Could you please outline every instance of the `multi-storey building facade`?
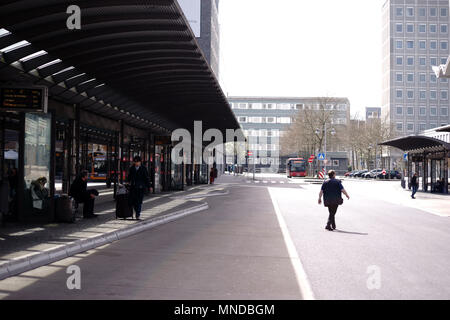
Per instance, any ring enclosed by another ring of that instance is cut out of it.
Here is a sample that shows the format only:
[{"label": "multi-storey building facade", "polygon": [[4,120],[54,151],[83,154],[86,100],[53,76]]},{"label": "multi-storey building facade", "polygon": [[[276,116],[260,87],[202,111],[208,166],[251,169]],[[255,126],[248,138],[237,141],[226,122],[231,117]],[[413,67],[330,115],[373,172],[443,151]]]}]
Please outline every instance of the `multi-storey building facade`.
[{"label": "multi-storey building facade", "polygon": [[366,122],[369,121],[369,122],[375,119],[380,119],[381,115],[381,108],[375,107],[366,107],[365,110],[365,116]]},{"label": "multi-storey building facade", "polygon": [[[249,149],[254,150],[255,162],[256,166],[284,165],[284,163],[280,158],[279,142],[280,138],[297,116],[298,111],[302,109],[313,109],[321,102],[320,98],[305,98],[261,97],[228,97],[229,102],[245,134],[248,138],[250,143]],[[337,125],[345,125],[349,123],[350,119],[350,101],[346,98],[327,98],[327,107],[331,110],[335,110],[335,116],[334,123]],[[343,150],[332,150],[335,151],[345,151]]]},{"label": "multi-storey building facade", "polygon": [[217,77],[219,77],[219,67],[220,33],[218,16],[219,8],[219,0],[178,0],[179,3],[193,30],[200,47],[202,50],[211,68]]},{"label": "multi-storey building facade", "polygon": [[383,45],[383,86],[382,101],[383,112],[387,117],[399,136],[413,134],[449,123],[449,97],[450,85],[448,79],[437,79],[431,67],[445,63],[449,55],[449,0],[387,0],[384,4],[382,9],[383,29],[382,33]]}]

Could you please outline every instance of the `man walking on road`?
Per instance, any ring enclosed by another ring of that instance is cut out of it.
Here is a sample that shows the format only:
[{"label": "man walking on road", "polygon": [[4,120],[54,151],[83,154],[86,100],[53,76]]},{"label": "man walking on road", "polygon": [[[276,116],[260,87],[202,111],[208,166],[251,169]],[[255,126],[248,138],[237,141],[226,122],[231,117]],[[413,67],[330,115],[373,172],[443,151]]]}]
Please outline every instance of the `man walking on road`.
[{"label": "man walking on road", "polygon": [[325,229],[332,231],[336,229],[335,216],[339,205],[343,204],[341,193],[345,194],[349,201],[349,196],[342,184],[340,180],[334,178],[336,174],[334,170],[330,170],[328,173],[329,179],[322,184],[321,190],[319,194],[318,204],[320,205],[322,202],[322,194],[324,199],[324,206],[328,207],[329,212],[329,216],[327,224]]},{"label": "man walking on road", "polygon": [[414,197],[418,189],[417,173],[414,173],[414,174],[411,180],[412,196],[411,194],[412,199],[415,199],[415,197]]}]

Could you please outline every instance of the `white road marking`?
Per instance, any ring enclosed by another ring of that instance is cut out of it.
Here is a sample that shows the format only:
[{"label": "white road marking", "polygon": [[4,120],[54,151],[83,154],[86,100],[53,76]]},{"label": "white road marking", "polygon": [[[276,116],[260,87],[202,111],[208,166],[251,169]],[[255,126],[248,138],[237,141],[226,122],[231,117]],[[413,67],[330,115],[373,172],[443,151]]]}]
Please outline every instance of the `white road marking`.
[{"label": "white road marking", "polygon": [[295,246],[291,237],[285,221],[279,208],[276,200],[273,193],[273,189],[269,187],[268,189],[279,224],[282,231],[283,236],[288,252],[290,259],[296,275],[298,285],[303,298],[306,300],[315,300],[314,294],[311,287],[307,276]]},{"label": "white road marking", "polygon": [[263,181],[263,183],[267,184],[269,182],[267,181]]}]

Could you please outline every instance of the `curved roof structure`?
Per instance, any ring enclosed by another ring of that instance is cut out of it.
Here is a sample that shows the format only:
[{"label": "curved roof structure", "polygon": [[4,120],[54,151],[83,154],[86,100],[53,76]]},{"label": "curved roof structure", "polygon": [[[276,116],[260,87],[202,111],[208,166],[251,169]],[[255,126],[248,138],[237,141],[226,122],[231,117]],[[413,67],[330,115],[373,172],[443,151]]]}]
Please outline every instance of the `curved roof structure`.
[{"label": "curved roof structure", "polygon": [[422,151],[428,149],[437,149],[450,150],[450,144],[444,141],[430,137],[422,136],[409,136],[395,139],[384,142],[379,144],[380,145],[390,146],[398,148],[404,151]]},{"label": "curved roof structure", "polygon": [[12,71],[11,67],[33,77],[34,84],[48,85],[50,95],[67,103],[78,103],[83,108],[114,119],[123,119],[129,124],[142,128],[156,128],[169,131],[179,127],[191,129],[195,120],[203,120],[203,128],[236,129],[239,125],[218,82],[199,47],[186,19],[176,0],[87,0],[75,1],[81,9],[81,30],[69,30],[65,24],[70,15],[65,11],[74,1],[58,0],[34,0],[6,1],[0,3],[0,74]]}]

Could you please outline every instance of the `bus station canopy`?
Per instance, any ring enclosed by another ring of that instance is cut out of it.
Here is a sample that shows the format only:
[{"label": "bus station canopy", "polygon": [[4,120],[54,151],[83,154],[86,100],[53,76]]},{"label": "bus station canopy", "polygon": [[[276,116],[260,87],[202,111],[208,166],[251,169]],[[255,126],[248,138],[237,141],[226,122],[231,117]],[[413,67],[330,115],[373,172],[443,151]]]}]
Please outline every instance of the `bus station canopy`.
[{"label": "bus station canopy", "polygon": [[379,144],[380,145],[395,147],[404,151],[419,151],[436,150],[440,149],[445,150],[450,150],[450,144],[444,141],[430,137],[424,136],[406,136],[408,137],[403,137],[387,141]]},{"label": "bus station canopy", "polygon": [[[115,120],[123,120],[130,125],[143,129],[150,129],[167,133],[177,128],[192,129],[194,120],[203,120],[203,129],[216,128],[222,130],[240,127],[212,70],[209,66],[178,3],[174,0],[81,0],[76,2],[63,0],[33,0],[7,1],[0,2],[0,80],[4,85],[6,80],[12,83],[28,83],[49,86],[49,97],[70,104],[79,104],[81,108]],[[81,8],[81,29],[68,30],[67,21],[71,14],[66,11],[74,3]]]}]

